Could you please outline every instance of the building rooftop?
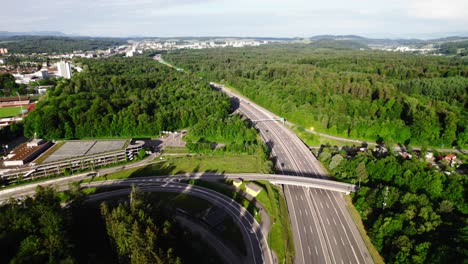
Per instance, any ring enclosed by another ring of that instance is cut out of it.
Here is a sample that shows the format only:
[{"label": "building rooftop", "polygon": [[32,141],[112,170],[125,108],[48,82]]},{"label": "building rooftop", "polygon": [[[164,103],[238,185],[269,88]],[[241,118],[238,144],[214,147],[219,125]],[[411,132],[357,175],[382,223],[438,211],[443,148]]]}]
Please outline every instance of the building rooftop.
[{"label": "building rooftop", "polygon": [[253,183],[249,183],[246,185],[246,189],[247,188],[255,192],[259,192],[263,189],[261,187]]},{"label": "building rooftop", "polygon": [[37,150],[43,147],[43,145],[41,144],[37,144],[34,146],[29,146],[27,145],[31,142],[27,142],[18,146],[18,147],[11,151],[6,160],[12,161],[16,160],[20,161],[24,160],[29,156],[35,152]]}]

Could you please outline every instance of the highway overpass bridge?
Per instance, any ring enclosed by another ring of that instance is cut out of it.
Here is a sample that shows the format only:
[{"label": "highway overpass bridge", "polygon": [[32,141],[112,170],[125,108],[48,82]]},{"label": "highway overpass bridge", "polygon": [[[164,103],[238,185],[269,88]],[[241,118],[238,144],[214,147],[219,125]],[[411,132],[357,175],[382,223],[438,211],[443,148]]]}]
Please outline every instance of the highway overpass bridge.
[{"label": "highway overpass bridge", "polygon": [[[152,182],[169,181],[189,179],[214,180],[227,179],[239,179],[251,181],[258,180],[266,180],[273,184],[308,187],[334,191],[348,194],[357,191],[358,187],[356,185],[334,181],[333,180],[304,177],[291,176],[287,175],[273,174],[240,173],[236,174],[202,173],[188,173],[186,174],[180,174],[176,175],[140,177],[117,180],[112,182],[118,183],[125,182]],[[34,194],[35,189],[38,185],[45,186],[67,187],[70,182],[82,181],[86,179],[90,179],[88,173],[84,173],[78,175],[63,177],[16,187],[8,188],[0,191],[0,203],[6,202],[10,198],[15,198]],[[116,172],[119,167],[116,168]]]},{"label": "highway overpass bridge", "polygon": [[193,174],[185,174],[175,175],[171,177],[180,177],[184,178],[187,177],[192,178],[209,180],[210,178],[219,179],[239,179],[252,181],[255,180],[264,180],[268,181],[273,184],[280,185],[286,185],[306,187],[316,188],[349,194],[351,192],[356,192],[358,189],[357,185],[346,183],[336,181],[328,179],[307,177],[300,177],[287,175],[275,174],[257,174],[253,173],[233,174],[200,173]]}]

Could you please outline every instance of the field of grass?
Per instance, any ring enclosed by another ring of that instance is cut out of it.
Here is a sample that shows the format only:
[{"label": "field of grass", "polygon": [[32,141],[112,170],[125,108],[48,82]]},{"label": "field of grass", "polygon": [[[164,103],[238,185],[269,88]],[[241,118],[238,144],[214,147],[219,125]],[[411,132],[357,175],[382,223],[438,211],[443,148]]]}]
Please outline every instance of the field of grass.
[{"label": "field of grass", "polygon": [[[15,116],[17,116],[21,114],[21,107],[2,107],[4,108],[0,108],[0,118]],[[22,108],[25,109],[27,108]]]},{"label": "field of grass", "polygon": [[189,172],[208,172],[231,173],[237,173],[260,172],[262,168],[262,160],[256,156],[248,155],[226,155],[222,156],[199,156],[179,158],[172,158],[167,161],[166,169],[171,168],[172,175],[173,174]]},{"label": "field of grass", "polygon": [[[135,168],[127,170],[123,170],[119,172],[107,175],[107,179],[117,179],[133,177],[156,176],[180,174],[184,173],[205,172],[232,173],[239,173],[260,172],[262,167],[262,160],[256,156],[246,155],[225,155],[223,156],[205,156],[183,157],[172,157],[149,164],[142,168]],[[98,178],[103,178],[102,176]]]}]

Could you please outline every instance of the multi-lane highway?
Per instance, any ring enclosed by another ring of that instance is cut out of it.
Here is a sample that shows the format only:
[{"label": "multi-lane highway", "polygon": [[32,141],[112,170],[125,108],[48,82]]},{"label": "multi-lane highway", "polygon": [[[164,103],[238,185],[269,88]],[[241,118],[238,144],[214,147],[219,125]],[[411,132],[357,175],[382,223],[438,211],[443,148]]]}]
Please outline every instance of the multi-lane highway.
[{"label": "multi-lane highway", "polygon": [[[289,186],[285,185],[284,190],[291,218],[294,239],[296,252],[295,263],[374,263],[360,235],[347,210],[342,194],[330,191],[297,186]],[[327,173],[301,140],[293,133],[276,121],[262,121],[255,124],[265,142],[270,146],[277,171],[282,174],[304,177],[327,178]],[[223,86],[211,83],[215,88],[220,89],[231,97],[237,98],[239,111],[252,120],[277,120],[278,117],[247,99],[234,93]]]}]

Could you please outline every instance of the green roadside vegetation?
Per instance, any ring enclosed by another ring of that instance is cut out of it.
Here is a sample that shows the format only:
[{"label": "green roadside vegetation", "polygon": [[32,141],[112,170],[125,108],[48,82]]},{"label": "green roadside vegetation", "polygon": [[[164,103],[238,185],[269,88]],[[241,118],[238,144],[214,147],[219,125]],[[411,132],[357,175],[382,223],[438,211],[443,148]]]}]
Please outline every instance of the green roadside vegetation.
[{"label": "green roadside vegetation", "polygon": [[[284,196],[281,189],[265,181],[254,181],[254,183],[261,187],[262,191],[254,199],[264,207],[270,217],[271,223],[271,228],[268,237],[268,243],[270,247],[275,253],[281,263],[293,263],[295,252],[289,216]],[[250,212],[259,223],[261,223],[261,215],[258,211],[253,202],[248,200],[232,189],[232,185],[226,185],[231,183],[233,180],[229,180],[221,182],[211,182],[200,180],[189,180],[188,183],[211,189],[223,194],[235,200]],[[249,182],[243,182],[239,189],[245,192],[245,185]]]},{"label": "green roadside vegetation", "polygon": [[336,136],[360,139],[381,139],[390,144],[410,142],[415,145],[441,148],[455,146],[463,148],[468,144],[467,114],[466,110],[467,94],[465,89],[468,83],[468,64],[465,59],[417,55],[378,51],[318,49],[310,45],[298,44],[296,45],[269,45],[231,49],[181,50],[168,53],[165,57],[170,63],[177,65],[206,79],[233,87],[243,95],[260,105],[296,124],[308,128],[313,127],[318,131]]},{"label": "green roadside vegetation", "polygon": [[78,184],[73,184],[68,192],[70,196],[68,206],[62,206],[62,195],[52,187],[37,187],[35,196],[20,200],[11,200],[6,204],[0,206],[0,253],[3,263],[173,263],[198,263],[202,259],[204,263],[222,263],[220,259],[207,243],[178,224],[174,208],[182,208],[190,214],[197,214],[212,206],[210,203],[198,198],[183,194],[161,193],[146,193],[134,188],[131,195],[132,199],[125,195],[108,199],[104,202],[99,201],[83,203],[84,194],[80,189]]},{"label": "green roadside vegetation", "polygon": [[[457,171],[449,162],[441,161],[435,166],[425,160],[424,155],[419,156],[413,152],[411,159],[403,157],[392,152],[384,153],[377,151],[360,152],[352,148],[340,150],[332,147],[325,147],[320,150],[318,158],[336,179],[355,183],[359,180],[361,186],[359,190],[351,195],[352,202],[360,217],[364,226],[367,234],[375,248],[388,263],[454,263],[466,258],[467,253],[463,246],[466,239],[466,217],[468,213],[467,205],[464,193],[468,183],[467,179],[461,171]],[[379,258],[373,253],[374,260],[378,262]],[[355,211],[350,209],[353,216],[357,216]],[[355,220],[359,227],[360,221]],[[363,235],[365,242],[367,236]],[[369,246],[370,251],[374,250]]]},{"label": "green roadside vegetation", "polygon": [[1,107],[0,110],[0,118],[8,117],[17,116],[21,114],[21,107]]},{"label": "green roadside vegetation", "polygon": [[352,202],[352,198],[348,195],[344,196],[346,202],[347,208],[365,244],[375,264],[384,264],[385,262],[384,260],[375,247],[372,243],[369,237],[362,221],[361,217],[359,213],[355,207]]},{"label": "green roadside vegetation", "polygon": [[284,195],[281,189],[273,185],[266,181],[254,181],[258,186],[262,187],[262,190],[255,199],[262,204],[269,214],[271,221],[271,228],[268,237],[268,242],[271,248],[277,255],[279,263],[293,263],[295,252],[293,238],[290,223],[289,213],[288,213]]}]

